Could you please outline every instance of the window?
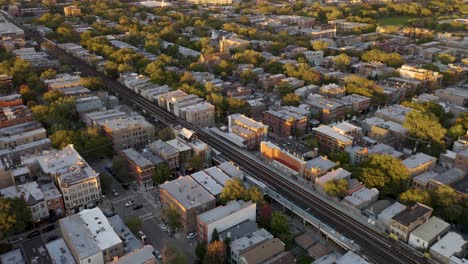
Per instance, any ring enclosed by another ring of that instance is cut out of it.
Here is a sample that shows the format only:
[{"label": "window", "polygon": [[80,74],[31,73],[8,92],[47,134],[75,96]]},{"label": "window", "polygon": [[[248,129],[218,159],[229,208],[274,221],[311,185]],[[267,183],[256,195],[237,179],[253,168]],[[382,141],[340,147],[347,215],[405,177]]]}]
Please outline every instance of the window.
[{"label": "window", "polygon": [[91,263],[91,259],[88,258],[88,263]]}]

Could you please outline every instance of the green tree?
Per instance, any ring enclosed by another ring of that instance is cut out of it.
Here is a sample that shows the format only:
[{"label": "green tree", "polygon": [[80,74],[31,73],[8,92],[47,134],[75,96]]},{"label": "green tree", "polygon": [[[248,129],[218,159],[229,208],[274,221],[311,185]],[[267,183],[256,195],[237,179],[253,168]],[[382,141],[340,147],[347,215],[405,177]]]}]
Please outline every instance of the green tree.
[{"label": "green tree", "polygon": [[404,61],[400,54],[396,53],[387,53],[384,51],[373,49],[374,50],[367,51],[362,54],[361,59],[362,60],[366,62],[374,61],[378,61],[383,63],[390,67],[394,67],[395,68],[399,67],[404,64]]},{"label": "green tree", "polygon": [[176,230],[174,229],[181,227],[180,216],[179,214],[174,206],[170,206],[164,210],[164,214],[168,222],[168,224],[171,230]]},{"label": "green tree", "polygon": [[377,188],[382,196],[389,195],[395,197],[399,194],[404,191],[410,178],[409,172],[400,160],[389,155],[383,155],[375,154],[370,156],[368,160],[362,162],[355,172],[355,175],[357,179],[365,183],[368,188]]},{"label": "green tree", "polygon": [[328,44],[328,43],[322,40],[319,40],[312,42],[311,47],[312,45],[313,50],[319,51],[323,51],[327,49],[329,45]]},{"label": "green tree", "polygon": [[175,138],[175,137],[174,133],[173,133],[171,128],[167,127],[162,129],[157,132],[157,138],[162,140],[165,141],[171,140]]},{"label": "green tree", "polygon": [[174,245],[166,243],[162,251],[162,263],[165,264],[184,264],[188,263],[188,260],[186,255],[176,247]]},{"label": "green tree", "polygon": [[446,65],[454,62],[456,59],[455,57],[451,55],[446,53],[442,53],[437,56],[437,58],[442,64],[446,64]]},{"label": "green tree", "polygon": [[89,76],[87,77],[82,77],[81,80],[83,85],[93,91],[104,90],[106,89],[105,85],[103,81],[100,77]]},{"label": "green tree", "polygon": [[412,205],[417,202],[423,204],[430,206],[432,205],[432,200],[431,196],[429,192],[424,190],[410,189],[408,189],[408,190],[400,194],[398,198],[404,204],[408,205]]},{"label": "green tree", "polygon": [[271,219],[271,225],[270,223],[272,233],[276,236],[281,238],[285,238],[289,237],[290,233],[289,225],[287,216],[284,214],[280,212],[276,211],[277,212],[273,212]]},{"label": "green tree", "polygon": [[20,198],[6,198],[0,197],[0,239],[3,239],[9,236],[20,233],[25,231],[26,227],[32,223],[32,217],[31,212],[27,206],[26,202]]},{"label": "green tree", "polygon": [[335,162],[339,165],[342,165],[349,164],[351,160],[350,157],[349,153],[345,152],[333,152],[329,154],[328,158],[334,162]]},{"label": "green tree", "polygon": [[129,182],[128,171],[128,162],[126,159],[119,155],[115,155],[113,158],[111,167],[113,172],[114,172],[116,178],[120,181],[125,183]]},{"label": "green tree", "polygon": [[162,164],[158,164],[155,168],[154,174],[153,174],[152,178],[153,182],[155,185],[159,185],[169,180],[171,176],[172,172],[171,168],[166,164],[164,163]]},{"label": "green tree", "polygon": [[232,179],[227,181],[220,195],[220,198],[223,203],[227,203],[230,201],[236,200],[243,199],[247,196],[247,192],[244,186],[241,181],[242,180],[236,179]]},{"label": "green tree", "polygon": [[373,105],[378,105],[383,104],[386,100],[386,98],[382,87],[377,85],[374,81],[368,79],[357,75],[348,75],[344,79],[346,90],[348,94],[357,94],[372,98]]},{"label": "green tree", "polygon": [[351,58],[347,55],[343,53],[344,54],[341,54],[332,58],[332,60],[336,68],[341,71],[346,71],[351,62]]},{"label": "green tree", "polygon": [[57,74],[58,73],[54,70],[52,69],[48,69],[44,71],[43,71],[40,76],[40,79],[44,80],[51,79],[55,78]]},{"label": "green tree", "polygon": [[250,186],[247,192],[248,201],[249,200],[250,200],[255,203],[259,206],[263,204],[264,202],[264,197],[262,192],[255,186]]},{"label": "green tree", "polygon": [[199,241],[197,244],[195,251],[196,257],[197,255],[197,259],[200,263],[205,257],[207,249],[207,245],[206,241]]},{"label": "green tree", "polygon": [[188,160],[189,169],[193,171],[198,171],[203,168],[204,164],[204,161],[200,156],[194,155]]},{"label": "green tree", "polygon": [[346,179],[337,179],[339,180],[334,179],[334,180],[329,181],[324,184],[324,189],[325,191],[328,195],[342,199],[348,195],[348,183]]},{"label": "green tree", "polygon": [[434,191],[433,193],[433,197],[434,205],[437,207],[444,208],[448,208],[453,206],[458,203],[459,197],[459,196],[455,190],[449,186],[443,185],[445,186],[441,186]]},{"label": "green tree", "polygon": [[218,230],[215,228],[212,233],[212,237],[211,241],[216,241],[220,240],[220,238]]},{"label": "green tree", "polygon": [[125,220],[125,224],[130,230],[134,235],[138,235],[138,231],[140,230],[142,223],[141,219],[135,216],[131,216]]},{"label": "green tree", "polygon": [[227,101],[229,111],[232,113],[240,113],[246,115],[249,113],[250,109],[250,107],[246,100],[237,98],[230,97]]},{"label": "green tree", "polygon": [[215,240],[208,244],[207,249],[207,250],[203,263],[206,264],[225,264],[227,261],[226,250],[226,246],[223,241],[219,240]]},{"label": "green tree", "polygon": [[288,93],[282,97],[282,102],[280,103],[284,106],[299,106],[301,101],[301,97],[293,93]]}]

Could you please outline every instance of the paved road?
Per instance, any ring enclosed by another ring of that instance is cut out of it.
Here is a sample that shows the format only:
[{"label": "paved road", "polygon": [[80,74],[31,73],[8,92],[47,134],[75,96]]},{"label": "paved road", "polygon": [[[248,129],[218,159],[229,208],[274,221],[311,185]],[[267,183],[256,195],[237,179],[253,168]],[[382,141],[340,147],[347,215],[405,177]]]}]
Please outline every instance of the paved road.
[{"label": "paved road", "polygon": [[413,251],[394,242],[371,229],[360,222],[334,208],[325,201],[313,196],[305,191],[302,187],[286,180],[280,175],[272,171],[266,166],[251,159],[246,156],[229,143],[218,139],[209,134],[201,128],[194,126],[183,120],[178,118],[155,105],[131,91],[115,80],[109,78],[91,67],[54,46],[54,44],[49,42],[36,32],[32,32],[20,24],[19,26],[25,30],[25,33],[31,36],[39,43],[45,43],[47,47],[47,51],[54,56],[65,58],[68,63],[87,75],[98,76],[102,78],[111,91],[130,104],[146,110],[147,113],[156,117],[162,122],[168,124],[179,124],[198,133],[200,139],[204,141],[223,153],[225,156],[238,164],[245,170],[258,179],[266,183],[303,208],[311,208],[310,212],[329,224],[334,227],[339,232],[353,239],[357,243],[364,249],[358,253],[375,263],[427,263],[427,260],[419,256]]}]

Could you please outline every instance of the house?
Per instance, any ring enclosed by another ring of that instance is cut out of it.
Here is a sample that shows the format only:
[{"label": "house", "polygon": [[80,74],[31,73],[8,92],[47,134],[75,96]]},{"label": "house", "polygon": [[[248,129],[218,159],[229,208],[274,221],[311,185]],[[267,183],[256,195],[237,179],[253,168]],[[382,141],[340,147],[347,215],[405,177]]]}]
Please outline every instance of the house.
[{"label": "house", "polygon": [[316,118],[320,120],[325,123],[331,122],[335,122],[343,119],[348,112],[352,110],[352,104],[347,102],[335,99],[322,97],[321,95],[311,94],[305,102],[305,103],[311,111],[312,114],[316,116]]},{"label": "house", "polygon": [[418,249],[423,249],[425,250],[432,246],[432,245],[448,232],[450,227],[450,224],[446,222],[439,218],[432,216],[427,222],[423,224],[418,227],[410,234],[408,244]]},{"label": "house", "polygon": [[232,201],[226,204],[225,206],[221,205],[215,208],[198,215],[197,218],[197,229],[198,237],[208,242],[210,242],[212,238],[213,231],[216,229],[218,232],[222,232],[228,229],[238,225],[246,221],[256,221],[256,204],[251,202],[252,201],[245,202],[241,200],[236,201]]},{"label": "house", "polygon": [[42,192],[37,182],[33,181],[34,182],[29,182],[19,185],[15,186],[11,186],[0,190],[0,196],[6,198],[20,198],[24,199],[29,210],[31,211],[32,219],[34,222],[38,221],[43,220],[49,217],[49,212],[46,201]]},{"label": "house", "polygon": [[315,182],[315,178],[322,176],[329,171],[337,166],[337,164],[323,156],[320,156],[315,158],[308,161],[307,160],[305,171],[305,177],[313,182]]},{"label": "house", "polygon": [[418,153],[402,161],[402,164],[407,168],[409,172],[411,177],[413,177],[422,173],[432,170],[434,170],[436,166],[437,159],[433,157],[423,153]]},{"label": "house", "polygon": [[374,202],[378,200],[379,191],[375,188],[369,189],[365,187],[364,187],[352,193],[352,195],[347,196],[343,199],[345,203],[349,204],[350,206],[360,210],[368,206]]},{"label": "house", "polygon": [[169,144],[159,139],[158,139],[147,146],[150,151],[156,155],[160,157],[168,164],[170,168],[174,170],[180,166],[180,162],[179,153],[177,149],[173,147]]},{"label": "house", "polygon": [[268,231],[262,228],[262,229],[256,231],[247,236],[240,238],[235,240],[230,243],[231,253],[228,259],[229,259],[231,263],[235,263],[240,264],[241,262],[241,254],[250,248],[264,241],[269,240],[274,238]]},{"label": "house", "polygon": [[390,229],[390,233],[394,235],[399,239],[407,242],[409,237],[410,233],[419,226],[424,223],[428,220],[432,213],[433,209],[425,205],[417,203],[411,207],[406,208],[405,210],[394,216],[391,222]]},{"label": "house", "polygon": [[268,239],[257,244],[249,248],[241,253],[239,257],[239,264],[257,264],[264,263],[268,260],[284,252],[285,248],[285,244],[281,240],[277,238]]},{"label": "house", "polygon": [[153,125],[147,121],[141,116],[137,115],[116,119],[105,120],[105,121],[102,125],[103,133],[112,140],[114,149],[118,151],[129,148],[140,149],[147,145],[151,141],[154,139],[155,133],[155,129]]},{"label": "house", "polygon": [[383,210],[382,212],[378,214],[377,218],[383,227],[387,230],[389,230],[393,217],[397,215],[406,209],[406,206],[398,202],[396,202],[391,205]]},{"label": "house", "polygon": [[262,141],[260,145],[260,153],[261,157],[271,162],[272,165],[292,175],[297,174],[304,175],[306,164],[306,162],[300,158],[293,155],[285,150],[282,149],[271,142],[267,141]]},{"label": "house", "polygon": [[441,263],[446,264],[453,263],[449,260],[454,256],[460,258],[462,258],[466,252],[468,246],[468,242],[464,238],[462,235],[455,232],[449,232],[442,238],[430,248],[429,252],[433,258]]},{"label": "house", "polygon": [[333,180],[346,179],[350,179],[351,177],[351,173],[341,168],[338,168],[338,169],[331,171],[327,173],[321,177],[317,178],[316,179],[315,183],[318,185],[323,187],[324,186],[326,182]]},{"label": "house", "polygon": [[347,147],[352,145],[353,139],[345,135],[339,133],[331,127],[324,125],[320,125],[320,126],[312,129],[314,135],[318,142],[321,150],[329,152],[339,151],[343,151]]},{"label": "house", "polygon": [[468,148],[467,148],[457,153],[456,158],[454,163],[454,167],[459,169],[468,174]]},{"label": "house", "polygon": [[379,109],[375,114],[375,116],[381,118],[386,121],[392,121],[399,124],[403,124],[406,118],[407,114],[413,110],[412,108],[407,107],[400,105],[398,105],[394,104],[396,105],[392,105]]},{"label": "house", "polygon": [[245,144],[247,148],[252,149],[258,147],[261,141],[265,140],[267,138],[268,130],[268,126],[247,117],[241,114],[234,114],[229,116],[228,117],[228,126],[229,132],[239,136],[245,139]]},{"label": "house", "polygon": [[219,53],[201,54],[199,58],[198,63],[203,64],[209,67],[212,67],[218,64],[222,61],[224,60],[228,61],[231,60],[231,55],[227,52],[217,52]]},{"label": "house", "polygon": [[155,170],[155,164],[146,158],[141,154],[132,148],[131,148],[120,151],[120,155],[127,161],[128,166],[128,170],[131,176],[135,179],[140,190],[147,191],[153,188],[153,183],[152,178],[154,174]]},{"label": "house", "polygon": [[271,132],[277,135],[282,137],[286,137],[304,135],[306,131],[308,116],[303,114],[299,109],[291,108],[293,107],[287,108],[284,107],[278,110],[268,110],[263,113],[263,123],[268,126]]}]

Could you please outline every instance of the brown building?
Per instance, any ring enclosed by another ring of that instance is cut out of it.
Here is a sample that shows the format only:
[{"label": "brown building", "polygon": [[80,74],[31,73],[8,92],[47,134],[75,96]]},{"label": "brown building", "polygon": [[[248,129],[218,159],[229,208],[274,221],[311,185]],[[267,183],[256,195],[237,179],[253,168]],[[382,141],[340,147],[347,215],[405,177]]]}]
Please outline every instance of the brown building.
[{"label": "brown building", "polygon": [[410,233],[420,225],[424,223],[428,220],[432,213],[433,209],[425,205],[418,203],[417,202],[414,206],[406,208],[406,209],[395,216],[393,218],[390,225],[390,233],[394,235],[399,239],[407,242],[409,237]]},{"label": "brown building", "polygon": [[352,110],[352,103],[346,103],[342,101],[328,98],[325,98],[321,96],[315,96],[310,98],[305,102],[309,107],[314,115],[324,123],[340,121],[340,120],[344,119],[345,115]]},{"label": "brown building", "polygon": [[281,240],[277,238],[272,238],[274,239],[269,239],[262,242],[249,248],[239,255],[240,263],[238,264],[259,264],[264,263],[267,261],[284,252],[285,248],[285,244]]},{"label": "brown building", "polygon": [[155,164],[149,160],[132,148],[131,148],[120,151],[120,155],[125,158],[128,162],[128,170],[131,176],[136,180],[140,190],[145,191],[152,189],[153,185],[152,177],[154,174],[155,168]]},{"label": "brown building", "polygon": [[196,231],[196,217],[197,215],[214,208],[216,205],[216,198],[211,194],[191,177],[186,176],[182,176],[177,179],[165,182],[164,184],[159,185],[161,203],[164,209],[170,208],[174,208],[180,216],[181,229],[187,233]]},{"label": "brown building", "polygon": [[49,214],[50,216],[54,216],[54,215],[58,217],[63,215],[65,212],[65,208],[62,194],[60,192],[56,186],[52,183],[46,183],[48,184],[44,184],[40,185],[40,188],[44,196],[44,198],[47,204],[47,208],[49,209]]},{"label": "brown building", "polygon": [[65,16],[77,16],[81,15],[81,10],[76,6],[73,5],[71,6],[64,7],[64,12]]},{"label": "brown building", "polygon": [[32,113],[31,112],[26,105],[19,105],[18,106],[6,107],[1,108],[0,111],[0,128],[8,127],[11,126],[27,122],[33,121]]},{"label": "brown building", "polygon": [[228,122],[229,132],[239,136],[245,139],[245,143],[248,149],[252,149],[258,147],[261,141],[265,140],[267,138],[268,130],[268,126],[247,117],[241,114],[233,114],[228,117]]},{"label": "brown building", "polygon": [[23,104],[22,99],[20,94],[11,94],[13,95],[4,96],[0,97],[0,107],[9,107],[18,106]]},{"label": "brown building", "polygon": [[214,66],[218,64],[222,61],[224,60],[228,61],[231,60],[231,55],[227,52],[217,52],[219,53],[202,54],[199,59],[198,62],[207,66],[210,67]]},{"label": "brown building", "polygon": [[283,170],[285,166],[287,171],[291,170],[300,175],[304,175],[306,166],[306,162],[303,160],[280,148],[274,144],[266,141],[262,141],[260,145],[260,153],[262,157],[272,162],[273,166],[278,167]]},{"label": "brown building", "polygon": [[291,111],[284,108],[279,110],[269,110],[264,112],[263,117],[263,123],[269,127],[271,132],[277,135],[282,137],[286,137],[304,135],[307,127],[308,117]]},{"label": "brown building", "polygon": [[347,136],[341,134],[337,132],[329,126],[322,125],[312,129],[315,137],[318,141],[319,147],[322,151],[328,152],[343,151],[347,147],[352,145],[353,139]]},{"label": "brown building", "polygon": [[421,68],[415,67],[408,65],[404,65],[397,69],[399,71],[400,77],[422,81],[424,83],[423,88],[431,90],[435,88],[440,87],[442,83],[443,75],[437,72],[432,71]]}]

